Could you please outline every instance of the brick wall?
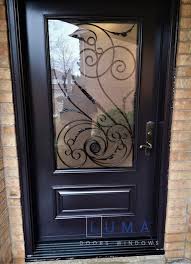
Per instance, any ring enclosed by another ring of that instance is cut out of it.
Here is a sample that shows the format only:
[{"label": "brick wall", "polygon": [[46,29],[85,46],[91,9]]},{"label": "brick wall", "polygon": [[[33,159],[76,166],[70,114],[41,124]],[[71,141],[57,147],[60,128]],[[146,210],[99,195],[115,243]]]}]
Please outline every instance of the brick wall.
[{"label": "brick wall", "polygon": [[2,264],[6,264],[11,263],[12,259],[11,244],[10,234],[9,225],[9,220],[7,203],[6,194],[5,184],[4,171],[3,163],[2,156],[3,158],[2,148],[0,148],[0,263]]},{"label": "brick wall", "polygon": [[166,225],[166,256],[169,258],[180,258],[185,257],[191,259],[191,0],[182,0],[180,14],[179,37],[178,42],[177,63],[174,104],[172,129],[170,162],[169,173],[168,198],[168,203]]},{"label": "brick wall", "polygon": [[3,159],[3,153],[1,145],[1,141],[0,144],[0,263],[3,264],[7,264],[12,263],[11,241],[10,236],[9,223],[9,219],[8,210],[6,193],[5,182],[4,172]]},{"label": "brick wall", "polygon": [[[175,93],[172,131],[170,165],[169,171],[168,202],[165,239],[166,255],[168,259],[175,258],[191,258],[191,0],[182,0],[180,22],[180,26],[177,63],[177,75]],[[14,263],[24,263],[24,248],[20,198],[20,192],[18,168],[16,149],[13,106],[9,64],[7,42],[7,28],[6,24],[4,2],[0,0],[0,196],[0,263],[5,264],[11,259],[10,245],[12,242],[12,255],[14,259]],[[9,238],[8,225],[8,211],[9,213],[10,229],[11,239]],[[5,184],[7,195],[7,204],[6,201]],[[1,260],[6,257],[8,259]]]}]

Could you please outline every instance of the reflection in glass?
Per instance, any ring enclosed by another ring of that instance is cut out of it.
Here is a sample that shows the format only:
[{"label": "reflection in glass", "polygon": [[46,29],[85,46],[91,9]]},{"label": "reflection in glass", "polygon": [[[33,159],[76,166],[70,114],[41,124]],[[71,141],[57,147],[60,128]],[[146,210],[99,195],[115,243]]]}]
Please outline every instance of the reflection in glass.
[{"label": "reflection in glass", "polygon": [[49,39],[52,85],[53,113],[55,136],[55,148],[57,165],[57,169],[72,168],[132,167],[133,163],[134,113],[134,106],[136,87],[137,24],[121,23],[87,23],[73,24],[59,20],[49,20],[48,24],[49,32]]}]

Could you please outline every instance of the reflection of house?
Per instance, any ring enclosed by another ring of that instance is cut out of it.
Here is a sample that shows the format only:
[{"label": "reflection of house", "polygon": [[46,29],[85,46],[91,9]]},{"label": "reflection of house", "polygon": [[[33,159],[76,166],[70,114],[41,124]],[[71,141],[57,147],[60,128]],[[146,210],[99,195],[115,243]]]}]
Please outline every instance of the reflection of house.
[{"label": "reflection of house", "polygon": [[[114,106],[108,98],[105,93],[110,97],[119,108],[126,112],[133,111],[134,95],[136,83],[135,80],[135,73],[131,74],[135,66],[137,43],[137,35],[136,27],[130,34],[119,34],[130,27],[125,24],[111,24],[107,23],[102,25],[99,23],[98,25],[82,25],[72,34],[69,35],[80,40],[80,70],[84,75],[80,75],[80,82],[94,99],[108,111],[112,109]],[[104,30],[110,30],[106,33],[101,28],[103,25]],[[107,34],[111,31],[115,33],[109,33],[109,38]],[[111,48],[113,44],[114,48]],[[131,90],[133,92],[129,94]]]},{"label": "reflection of house", "polygon": [[[54,93],[55,98],[57,102],[55,106],[55,111],[62,112],[75,108],[71,103],[71,101],[75,103],[76,106],[82,108],[82,111],[92,116],[92,114],[97,115],[102,114],[101,109],[95,109],[95,106],[87,97],[87,93],[97,102],[107,111],[109,111],[116,107],[114,105],[108,98],[109,96],[118,107],[126,112],[133,112],[134,95],[136,83],[135,82],[135,73],[128,78],[126,78],[133,70],[136,57],[136,50],[137,46],[136,37],[136,30],[126,36],[125,34],[114,34],[110,33],[110,38],[101,30],[95,26],[89,25],[81,25],[78,30],[68,36],[68,42],[71,37],[79,39],[80,52],[79,57],[79,64],[81,75],[77,77],[74,77],[79,86],[85,89],[86,93],[82,92],[77,85],[76,86],[69,70],[67,74],[56,70],[52,70]],[[103,25],[105,29],[112,30],[116,32],[122,32],[127,28],[127,24],[108,24]],[[108,48],[111,48],[111,38],[115,48],[109,50]],[[64,91],[63,93],[58,85],[58,81]],[[67,95],[72,100],[68,101]],[[105,53],[104,51],[108,49]]]},{"label": "reflection of house", "polygon": [[[53,98],[54,108],[54,115],[56,118],[59,114],[64,116],[69,122],[70,119],[69,114],[71,111],[71,114],[75,112],[79,112],[80,110],[79,109],[91,116],[96,110],[95,106],[86,96],[79,88],[74,82],[74,78],[77,83],[79,78],[80,77],[72,77],[70,70],[64,80],[63,79],[64,73],[61,72],[54,69],[52,69],[52,82],[53,94],[54,100]],[[68,113],[65,116],[64,113]]]},{"label": "reflection of house", "polygon": [[55,117],[59,115],[62,112],[64,112],[64,109],[67,107],[66,102],[67,104],[67,99],[66,94],[72,92],[72,78],[68,76],[71,76],[71,74],[67,74],[67,77],[64,72],[59,71],[55,69],[53,69],[51,70],[52,82],[52,89],[54,100],[53,99],[54,107],[54,115]]}]

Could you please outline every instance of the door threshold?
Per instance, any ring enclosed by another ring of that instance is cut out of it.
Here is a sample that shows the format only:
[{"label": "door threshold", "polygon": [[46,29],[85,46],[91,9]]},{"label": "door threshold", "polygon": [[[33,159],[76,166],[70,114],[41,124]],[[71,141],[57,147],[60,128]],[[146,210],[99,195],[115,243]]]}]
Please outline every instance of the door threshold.
[{"label": "door threshold", "polygon": [[[96,257],[92,258],[76,259],[65,260],[59,259],[51,259],[33,260],[33,263],[35,260],[35,264],[46,264],[44,263],[51,264],[94,264],[99,263],[97,264],[111,263],[116,264],[116,263],[120,264],[127,263],[138,263],[149,264],[153,263],[160,264],[164,264],[166,263],[166,259],[164,254],[162,255],[154,255],[134,256],[126,256],[112,257],[114,256],[106,257]],[[27,259],[26,263],[30,263]]]},{"label": "door threshold", "polygon": [[96,258],[107,257],[133,256],[159,255],[164,255],[164,249],[157,249],[155,241],[147,239],[148,240],[115,240],[101,241],[97,240],[93,241],[77,241],[63,242],[45,243],[41,243],[37,244],[36,248],[33,255],[26,255],[26,261],[31,262],[29,261],[48,260],[58,260],[78,258]]}]

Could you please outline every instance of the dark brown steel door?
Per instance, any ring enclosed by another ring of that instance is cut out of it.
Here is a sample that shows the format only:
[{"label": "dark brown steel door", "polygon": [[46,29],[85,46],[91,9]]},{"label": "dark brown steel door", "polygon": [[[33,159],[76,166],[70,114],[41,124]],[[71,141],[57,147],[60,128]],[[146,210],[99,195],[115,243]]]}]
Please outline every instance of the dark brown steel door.
[{"label": "dark brown steel door", "polygon": [[[162,106],[163,102],[162,86],[166,66],[161,67],[162,59],[161,49],[164,44],[165,25],[168,21],[169,9],[169,1],[76,1],[72,0],[60,1],[27,0],[23,5],[23,13],[22,20],[25,37],[26,58],[26,89],[28,89],[30,114],[28,118],[30,125],[30,151],[32,171],[32,188],[35,232],[35,241],[39,244],[38,255],[44,244],[56,245],[56,256],[84,255],[103,254],[103,246],[108,254],[113,254],[113,250],[107,251],[113,242],[120,241],[117,249],[125,255],[133,250],[157,249],[158,245],[157,241],[160,150],[160,125],[163,120]],[[130,240],[136,244],[122,244]],[[106,244],[97,245],[95,241],[101,241]],[[62,250],[67,243],[67,251]]]}]

